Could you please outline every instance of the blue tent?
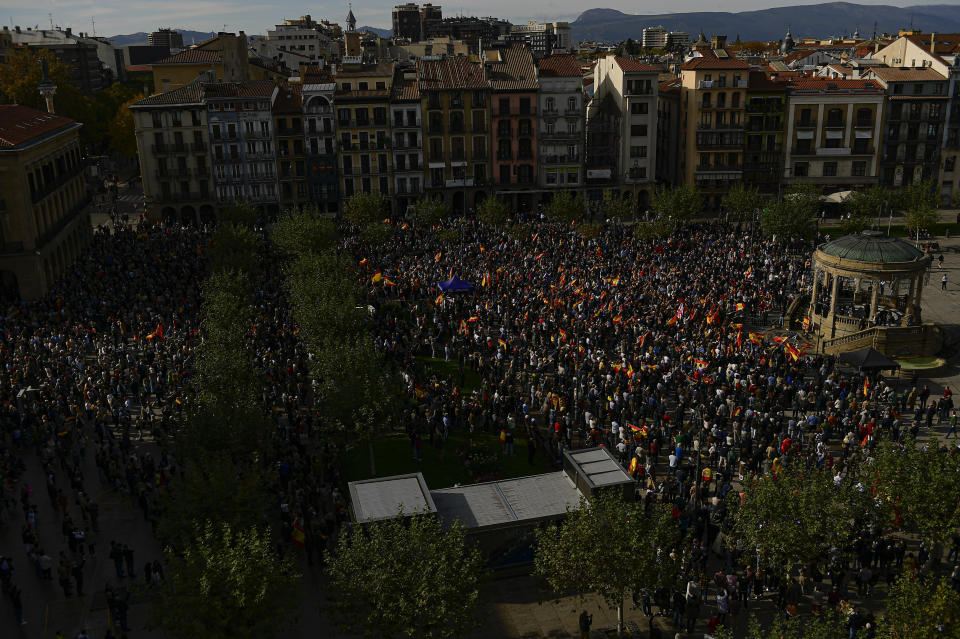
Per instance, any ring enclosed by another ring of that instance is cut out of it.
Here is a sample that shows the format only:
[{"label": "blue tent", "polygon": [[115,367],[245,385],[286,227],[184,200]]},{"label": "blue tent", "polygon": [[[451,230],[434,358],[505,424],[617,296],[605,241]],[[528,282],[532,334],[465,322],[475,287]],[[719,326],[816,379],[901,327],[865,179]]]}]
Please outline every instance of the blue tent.
[{"label": "blue tent", "polygon": [[454,275],[452,278],[446,281],[438,282],[438,285],[441,290],[446,293],[461,292],[469,292],[474,290],[474,286],[470,283],[461,279]]}]

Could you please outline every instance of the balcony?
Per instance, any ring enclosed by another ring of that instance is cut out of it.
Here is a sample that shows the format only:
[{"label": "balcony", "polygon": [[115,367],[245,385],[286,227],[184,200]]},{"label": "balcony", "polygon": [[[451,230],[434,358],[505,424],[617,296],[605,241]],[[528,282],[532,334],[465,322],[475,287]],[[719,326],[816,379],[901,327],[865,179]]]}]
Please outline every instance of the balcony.
[{"label": "balcony", "polygon": [[541,156],[541,160],[546,164],[567,164],[579,162],[579,155],[548,155],[546,156]]},{"label": "balcony", "polygon": [[806,120],[800,119],[796,124],[796,128],[801,129],[816,128],[816,120],[812,119]]},{"label": "balcony", "polygon": [[71,181],[82,175],[83,167],[78,165],[77,167],[66,171],[55,177],[51,180],[45,181],[41,187],[32,191],[32,201],[35,205],[43,199]]},{"label": "balcony", "polygon": [[715,164],[711,165],[699,165],[694,168],[697,173],[728,172],[736,172],[742,170],[742,166],[738,164],[722,164],[720,165]]},{"label": "balcony", "polygon": [[487,160],[487,154],[485,150],[474,150],[472,157],[473,161],[478,161],[482,162]]},{"label": "balcony", "polygon": [[825,124],[825,128],[844,128],[844,123],[842,119],[828,119]]},{"label": "balcony", "polygon": [[415,123],[411,123],[408,121],[402,120],[394,122],[393,128],[397,129],[406,128],[421,128],[421,122],[418,118]]},{"label": "balcony", "polygon": [[479,123],[474,123],[471,129],[471,133],[487,133],[487,128],[484,122]]},{"label": "balcony", "polygon": [[253,182],[259,183],[266,182],[272,182],[276,181],[276,175],[272,174],[257,174],[248,176],[248,181]]},{"label": "balcony", "polygon": [[874,125],[874,121],[871,119],[857,119],[854,124],[855,128],[872,128]]},{"label": "balcony", "polygon": [[579,139],[583,134],[579,132],[557,131],[552,132],[541,132],[539,136],[542,140],[549,139]]},{"label": "balcony", "polygon": [[497,137],[512,137],[513,133],[512,128],[508,127],[499,127],[497,130]]},{"label": "balcony", "polygon": [[444,128],[442,124],[438,123],[430,123],[428,130],[428,134],[443,134]]},{"label": "balcony", "polygon": [[534,131],[532,127],[522,127],[518,129],[518,136],[524,137],[528,137],[533,135],[533,131]]},{"label": "balcony", "polygon": [[555,107],[544,108],[541,112],[541,115],[545,117],[554,117],[558,115],[558,109]]},{"label": "balcony", "polygon": [[513,159],[513,154],[509,151],[497,151],[497,160],[502,161],[509,161]]},{"label": "balcony", "polygon": [[727,131],[743,131],[744,127],[743,123],[737,122],[732,122],[728,123],[724,122],[725,123],[716,123],[712,124],[708,123],[700,123],[696,126],[698,130]]},{"label": "balcony", "polygon": [[205,153],[207,150],[207,145],[203,142],[195,142],[190,145],[190,150],[195,153]]},{"label": "balcony", "polygon": [[189,177],[193,174],[193,170],[189,168],[172,167],[165,169],[157,169],[155,173],[157,178],[161,179],[176,178],[184,178]]},{"label": "balcony", "polygon": [[532,151],[528,151],[520,150],[518,154],[518,158],[521,159],[532,159],[533,155]]},{"label": "balcony", "polygon": [[449,127],[450,133],[462,133],[466,130],[462,123],[451,123]]},{"label": "balcony", "polygon": [[572,109],[568,108],[564,111],[565,116],[572,117],[581,116],[583,112],[581,108],[576,108]]}]

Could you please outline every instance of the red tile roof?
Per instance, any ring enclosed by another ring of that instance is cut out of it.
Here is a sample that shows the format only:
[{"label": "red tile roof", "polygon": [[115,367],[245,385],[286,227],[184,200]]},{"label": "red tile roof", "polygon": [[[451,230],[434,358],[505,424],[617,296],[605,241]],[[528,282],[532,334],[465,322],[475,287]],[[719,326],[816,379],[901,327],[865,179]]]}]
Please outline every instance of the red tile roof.
[{"label": "red tile roof", "polygon": [[156,65],[200,64],[218,64],[222,62],[222,55],[220,51],[193,48],[162,59],[152,63]]},{"label": "red tile roof", "polygon": [[868,72],[875,75],[880,79],[886,82],[901,82],[946,81],[945,77],[931,68],[905,68],[883,67],[871,67]]},{"label": "red tile roof", "polygon": [[201,104],[203,100],[203,91],[204,85],[197,79],[188,84],[173,90],[150,96],[131,105],[131,108],[195,104]]},{"label": "red tile roof", "polygon": [[287,84],[280,85],[272,104],[272,112],[276,114],[296,113],[300,113],[302,109],[302,99],[301,86],[298,84]]},{"label": "red tile roof", "polygon": [[15,147],[35,139],[57,131],[76,123],[72,119],[19,105],[0,105],[0,149]]},{"label": "red tile roof", "polygon": [[392,99],[399,101],[418,101],[420,97],[419,85],[416,79],[409,79],[405,80],[399,78],[393,82],[392,91]]},{"label": "red tile roof", "polygon": [[448,57],[438,60],[425,60],[421,59],[417,61],[417,70],[418,82],[421,90],[473,89],[488,88],[485,71],[483,65],[477,62],[471,62],[467,57]]},{"label": "red tile roof", "polygon": [[930,52],[931,38],[934,42],[934,49],[933,53],[937,55],[951,55],[960,52],[960,34],[937,33],[939,34],[921,34],[904,36],[909,40],[925,50]]},{"label": "red tile roof", "polygon": [[750,69],[750,64],[743,60],[734,58],[724,59],[713,57],[696,57],[681,65],[681,69],[699,70],[726,69]]},{"label": "red tile roof", "polygon": [[232,98],[255,97],[271,97],[277,84],[271,81],[250,81],[248,82],[225,82],[208,84],[204,86],[204,90],[206,98]]},{"label": "red tile roof", "polygon": [[579,64],[573,56],[568,54],[558,54],[556,55],[550,55],[540,59],[537,64],[538,69],[541,77],[581,77],[582,73]]},{"label": "red tile roof", "polygon": [[748,86],[751,91],[785,91],[787,87],[786,81],[783,78],[771,79],[768,74],[763,71],[755,70],[749,72]]},{"label": "red tile roof", "polygon": [[492,89],[496,91],[537,90],[538,85],[533,57],[528,48],[523,43],[513,43],[511,46],[498,50],[497,60],[487,63],[488,76]]},{"label": "red tile roof", "polygon": [[864,91],[878,93],[884,93],[878,82],[874,80],[854,79],[833,79],[822,77],[803,77],[789,79],[789,87],[794,90],[835,91]]},{"label": "red tile roof", "polygon": [[620,56],[615,56],[615,61],[623,72],[660,72],[659,68],[631,59]]}]

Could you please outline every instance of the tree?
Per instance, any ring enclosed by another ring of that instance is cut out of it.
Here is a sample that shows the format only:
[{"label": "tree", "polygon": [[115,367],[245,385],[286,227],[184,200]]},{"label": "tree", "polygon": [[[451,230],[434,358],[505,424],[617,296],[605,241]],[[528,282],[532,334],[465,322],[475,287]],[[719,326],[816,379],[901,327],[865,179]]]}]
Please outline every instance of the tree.
[{"label": "tree", "polygon": [[290,622],[300,600],[297,594],[297,583],[300,577],[290,557],[281,559],[277,554],[267,528],[251,527],[237,530],[227,523],[215,523],[209,520],[201,526],[193,540],[178,554],[168,550],[166,554],[168,578],[159,589],[152,608],[152,625],[179,639],[194,639],[201,636],[210,639],[257,639],[274,636]]},{"label": "tree", "polygon": [[218,215],[218,222],[223,223],[231,223],[239,226],[252,227],[260,215],[255,206],[247,202],[233,202],[235,203],[220,208]]},{"label": "tree", "polygon": [[483,223],[489,226],[497,227],[501,227],[506,223],[509,213],[506,205],[499,199],[495,197],[489,197],[482,201],[477,209],[478,219]]},{"label": "tree", "polygon": [[344,206],[344,215],[349,222],[362,229],[372,225],[376,222],[380,222],[388,215],[389,207],[387,199],[380,192],[357,192],[348,199]]},{"label": "tree", "polygon": [[562,191],[555,194],[551,200],[542,208],[549,220],[556,222],[572,222],[583,217],[585,208],[585,205],[580,195],[570,191]]},{"label": "tree", "polygon": [[110,135],[110,148],[124,157],[129,158],[136,158],[138,153],[133,115],[129,108],[130,105],[146,97],[142,94],[138,94],[125,102],[117,109],[116,114],[110,121],[109,127]]},{"label": "tree", "polygon": [[940,221],[937,207],[939,200],[939,196],[936,184],[931,178],[922,182],[905,185],[902,189],[900,196],[900,204],[905,213],[905,223],[911,235],[916,235],[919,230],[931,230]]},{"label": "tree", "polygon": [[441,196],[422,198],[414,207],[414,212],[417,224],[426,227],[431,227],[437,224],[450,215],[450,210]]},{"label": "tree", "polygon": [[628,219],[635,218],[637,213],[637,205],[636,201],[632,196],[616,197],[615,192],[609,191],[605,191],[603,201],[603,214],[606,219],[621,222]]},{"label": "tree", "polygon": [[761,211],[761,224],[767,235],[777,235],[783,238],[812,238],[816,231],[816,218],[820,206],[819,191],[815,184],[807,183],[801,183],[792,186],[781,202],[772,203]]},{"label": "tree", "polygon": [[57,87],[54,101],[56,110],[60,114],[77,119],[79,105],[82,97],[70,81],[70,68],[59,61],[51,50],[25,48],[14,48],[6,63],[0,66],[0,92],[8,103],[14,103],[46,111],[45,101],[37,89],[42,77],[41,59],[47,61],[49,78]]},{"label": "tree", "polygon": [[162,503],[163,511],[158,530],[159,538],[177,548],[185,548],[196,534],[198,523],[209,519],[227,523],[235,530],[241,530],[264,523],[265,515],[269,508],[263,485],[263,478],[258,465],[247,460],[237,462],[221,452],[206,451],[200,458],[193,454],[183,461],[185,471],[181,478],[171,484]]},{"label": "tree", "polygon": [[888,525],[897,525],[929,542],[944,543],[960,525],[960,500],[956,488],[960,483],[960,456],[933,445],[918,446],[915,441],[909,440],[902,445],[888,441],[883,442],[875,454],[873,463],[861,466],[861,483],[876,494],[886,513]]},{"label": "tree", "polygon": [[461,637],[478,625],[476,614],[483,560],[477,548],[467,543],[462,525],[457,521],[445,532],[439,517],[425,514],[408,517],[401,516],[356,527],[351,534],[342,535],[335,552],[327,554],[327,571],[333,589],[333,612],[341,627],[352,632],[360,631],[365,637],[393,637],[398,634],[405,637],[432,639]]},{"label": "tree", "polygon": [[259,264],[257,253],[259,241],[257,235],[248,227],[227,222],[219,225],[213,237],[208,255],[211,272],[216,273],[232,270],[249,275],[253,275]]},{"label": "tree", "polygon": [[763,199],[757,187],[751,187],[739,182],[722,198],[722,205],[727,212],[735,215],[738,221],[742,219],[744,215],[751,214],[762,207],[763,203]]},{"label": "tree", "polygon": [[837,486],[829,472],[820,471],[797,473],[788,467],[777,477],[757,478],[745,486],[743,504],[735,494],[728,501],[734,530],[746,549],[755,550],[762,555],[770,558],[778,565],[813,562],[822,556],[824,549],[833,545],[844,546],[854,533],[851,523],[858,513],[853,509],[852,488],[849,481]]},{"label": "tree", "polygon": [[960,635],[960,595],[942,579],[930,578],[921,582],[915,575],[904,574],[897,580],[889,591],[886,603],[886,615],[880,626],[880,636],[886,639],[943,639],[948,636],[957,639]]},{"label": "tree", "polygon": [[[760,620],[757,615],[751,615],[746,632],[742,639],[849,639],[848,621],[844,616],[833,610],[827,610],[822,616],[777,618]],[[728,626],[721,626],[715,633],[716,639],[732,639],[736,636],[732,627]]]},{"label": "tree", "polygon": [[334,245],[336,238],[336,227],[333,220],[320,217],[317,209],[294,209],[287,211],[279,217],[276,224],[270,233],[270,238],[275,247],[289,259],[294,259],[298,256],[307,253],[320,253]]},{"label": "tree", "polygon": [[[623,599],[629,592],[647,588],[654,589],[674,581],[678,575],[680,562],[670,560],[668,556],[678,532],[669,506],[657,505],[650,514],[645,514],[643,503],[625,501],[619,493],[601,493],[593,496],[589,503],[582,499],[578,509],[568,509],[567,518],[557,524],[550,524],[538,530],[536,536],[535,571],[554,591],[562,592],[574,587],[596,592],[618,613],[618,632],[623,632]],[[607,544],[599,541],[615,539],[617,543]]]},{"label": "tree", "polygon": [[879,185],[874,185],[867,189],[857,190],[852,191],[844,202],[844,206],[850,217],[841,222],[841,229],[844,234],[855,233],[869,228],[874,220],[878,218],[884,211],[891,212],[894,199],[893,195],[886,187]]},{"label": "tree", "polygon": [[682,185],[682,186],[658,188],[651,199],[651,209],[675,231],[693,217],[701,212],[703,208],[703,196],[694,186]]}]

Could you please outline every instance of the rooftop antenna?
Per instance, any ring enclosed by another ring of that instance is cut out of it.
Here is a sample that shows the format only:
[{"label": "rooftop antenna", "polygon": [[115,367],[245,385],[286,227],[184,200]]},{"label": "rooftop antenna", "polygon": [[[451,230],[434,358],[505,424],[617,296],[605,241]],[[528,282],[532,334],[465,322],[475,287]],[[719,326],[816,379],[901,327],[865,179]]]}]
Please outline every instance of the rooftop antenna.
[{"label": "rooftop antenna", "polygon": [[92,16],[91,19],[92,31],[94,38],[96,35],[95,24],[95,20]]},{"label": "rooftop antenna", "polygon": [[53,30],[53,23],[52,16],[52,12],[48,12],[49,23],[50,25],[50,30]]}]

